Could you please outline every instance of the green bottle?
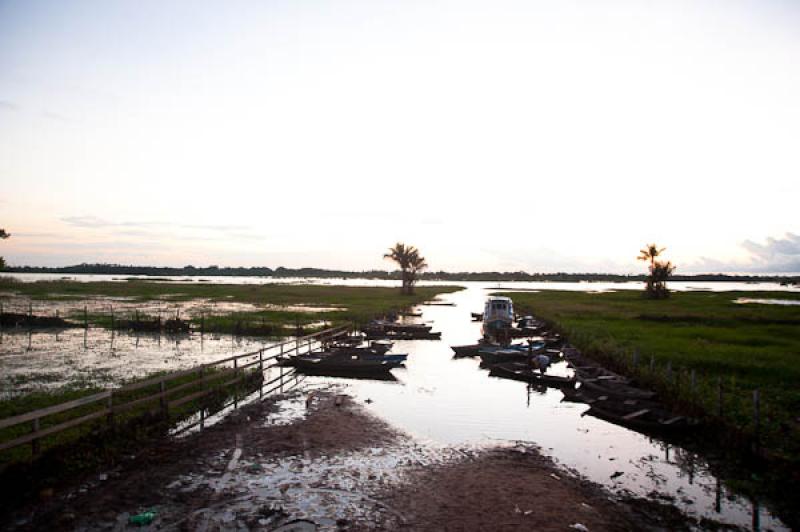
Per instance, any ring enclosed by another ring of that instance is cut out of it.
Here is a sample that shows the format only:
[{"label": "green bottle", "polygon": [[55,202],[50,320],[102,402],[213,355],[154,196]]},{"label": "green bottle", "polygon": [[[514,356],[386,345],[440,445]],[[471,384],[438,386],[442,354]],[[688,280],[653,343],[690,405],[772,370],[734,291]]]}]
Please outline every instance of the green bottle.
[{"label": "green bottle", "polygon": [[156,512],[151,510],[135,515],[129,517],[129,523],[134,525],[141,526],[145,526],[150,524],[156,516]]}]

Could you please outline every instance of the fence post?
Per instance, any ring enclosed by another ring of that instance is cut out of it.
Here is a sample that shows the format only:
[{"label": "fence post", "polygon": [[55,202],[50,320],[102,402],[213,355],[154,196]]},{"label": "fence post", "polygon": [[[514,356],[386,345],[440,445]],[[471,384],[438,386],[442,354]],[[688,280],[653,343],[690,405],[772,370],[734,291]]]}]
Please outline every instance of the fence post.
[{"label": "fence post", "polygon": [[201,337],[204,333],[204,313],[201,313]]},{"label": "fence post", "polygon": [[652,354],[650,358],[649,370],[651,374],[654,372],[655,364],[654,356]]},{"label": "fence post", "polygon": [[260,373],[262,381],[259,385],[259,398],[263,400],[263,383],[264,379],[263,374],[264,376],[263,355],[263,349],[259,351],[259,365]]},{"label": "fence post", "polygon": [[109,396],[107,402],[107,407],[109,410],[107,417],[107,422],[109,425],[113,425],[114,418],[113,405],[113,389],[109,389]]},{"label": "fence post", "polygon": [[160,399],[160,403],[163,416],[166,418],[169,416],[167,396],[165,395],[166,389],[165,381],[162,379],[160,382],[160,392],[161,394]]},{"label": "fence post", "polygon": [[[32,454],[35,456],[39,454],[40,450],[40,445],[39,440],[40,439],[36,438],[31,441],[32,447]],[[33,421],[33,432],[36,433],[40,430],[39,418],[35,418]]]},{"label": "fence post", "polygon": [[88,310],[86,304],[84,307],[84,328],[87,329],[88,329]]},{"label": "fence post", "polygon": [[760,448],[760,392],[758,388],[753,391],[754,419],[755,445],[756,454],[758,453]]},{"label": "fence post", "polygon": [[[201,399],[200,404],[200,430],[202,431],[204,427],[205,415],[205,408],[204,404],[207,400],[207,394],[204,393]],[[207,366],[205,364],[200,367],[200,373],[201,389],[206,393],[208,388],[208,384],[205,378],[205,371]]]},{"label": "fence post", "polygon": [[[238,358],[234,358],[233,360],[234,364],[234,375],[237,380],[239,377],[238,362]],[[238,382],[235,387],[234,390],[234,408],[238,410],[238,394],[237,390],[238,386]]]},{"label": "fence post", "polygon": [[717,387],[718,391],[717,398],[717,414],[721,419],[723,412],[723,398],[722,377],[718,375],[717,382]]},{"label": "fence post", "polygon": [[639,357],[639,352],[638,347],[634,349],[632,360],[633,358],[633,367],[635,371],[638,369]]},{"label": "fence post", "polygon": [[671,361],[668,360],[666,366],[666,372],[665,370],[667,384],[671,386],[672,384],[672,365]]}]

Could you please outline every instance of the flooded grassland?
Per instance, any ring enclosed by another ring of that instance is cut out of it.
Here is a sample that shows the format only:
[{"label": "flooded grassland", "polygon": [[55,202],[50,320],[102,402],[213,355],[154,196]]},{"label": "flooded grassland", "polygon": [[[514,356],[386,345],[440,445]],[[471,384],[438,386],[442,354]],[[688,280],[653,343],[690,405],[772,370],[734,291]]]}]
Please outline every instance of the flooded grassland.
[{"label": "flooded grassland", "polygon": [[[405,368],[394,370],[395,382],[308,377],[300,384],[297,394],[259,412],[235,413],[220,422],[226,428],[168,442],[124,465],[88,480],[73,491],[65,490],[50,500],[54,510],[46,519],[64,519],[74,525],[122,527],[129,515],[154,505],[163,526],[273,529],[294,519],[307,519],[320,529],[395,527],[404,523],[415,529],[436,529],[455,524],[466,530],[507,523],[509,529],[547,529],[537,521],[542,504],[553,504],[570,522],[551,516],[559,530],[580,522],[591,530],[660,527],[671,529],[725,526],[734,529],[789,529],[770,503],[746,495],[716,470],[702,451],[675,441],[649,437],[583,414],[587,406],[563,401],[561,391],[493,377],[474,359],[454,359],[449,346],[472,343],[478,338],[480,325],[470,321],[470,313],[479,310],[494,284],[484,283],[438,297],[445,305],[419,305],[420,320],[442,332],[442,341],[398,341],[392,352],[409,354]],[[97,366],[98,382],[126,372],[126,367],[181,367],[248,350],[271,340],[227,335],[140,335],[91,327],[59,332],[5,332],[0,353],[16,353],[18,374],[24,374],[25,358],[41,357],[37,371],[46,374],[48,358],[64,352],[77,375]],[[464,504],[478,499],[518,472],[521,493],[507,493],[491,507]],[[122,489],[146,483],[147,462],[165,475],[156,477],[153,492]],[[333,419],[343,428],[323,437],[308,421],[330,428]],[[93,486],[102,486],[103,504],[89,505]],[[562,361],[553,366],[553,373],[570,375],[570,368]],[[342,394],[351,397],[341,409],[328,401]],[[30,527],[37,517],[20,516],[20,528]],[[323,302],[327,307],[352,306],[333,299]],[[165,465],[174,459],[183,466],[174,469]],[[108,490],[113,479],[121,487]],[[377,423],[363,421],[362,413]]]}]

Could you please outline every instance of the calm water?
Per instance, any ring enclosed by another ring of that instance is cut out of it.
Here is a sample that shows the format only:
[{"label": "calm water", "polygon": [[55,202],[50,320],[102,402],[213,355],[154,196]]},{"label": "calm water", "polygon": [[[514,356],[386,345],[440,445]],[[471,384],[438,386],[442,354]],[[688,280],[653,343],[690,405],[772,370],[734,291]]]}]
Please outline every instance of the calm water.
[{"label": "calm water", "polygon": [[[442,332],[442,341],[417,341],[397,342],[393,351],[410,353],[405,369],[393,370],[400,383],[346,381],[353,394],[364,402],[369,398],[368,409],[397,427],[421,439],[449,446],[486,446],[522,441],[535,443],[562,465],[620,494],[630,492],[639,496],[663,495],[674,499],[674,503],[685,512],[748,528],[752,526],[755,511],[761,529],[787,529],[764,508],[759,508],[746,499],[729,493],[708,470],[702,458],[682,449],[582,414],[588,407],[580,404],[561,402],[562,393],[554,389],[532,390],[524,383],[489,377],[488,371],[478,368],[479,360],[469,358],[453,359],[449,346],[473,343],[479,337],[480,324],[470,321],[470,312],[481,310],[488,289],[472,286],[464,291],[440,296],[442,300],[453,302],[455,306],[422,306],[422,320]],[[342,379],[308,378],[312,382],[346,382]],[[554,372],[569,373],[564,362],[554,366]]]},{"label": "calm water", "polygon": [[[518,441],[534,443],[559,463],[620,494],[629,492],[639,496],[665,495],[685,512],[748,528],[756,521],[762,529],[787,529],[766,509],[727,491],[710,472],[701,457],[594,418],[581,416],[588,406],[561,402],[562,394],[554,389],[531,390],[526,384],[489,377],[475,359],[453,359],[449,346],[472,343],[479,337],[480,324],[471,322],[470,313],[481,310],[487,293],[499,289],[535,290],[552,289],[591,291],[641,289],[641,283],[428,283],[431,285],[456,284],[467,286],[466,290],[438,297],[454,306],[421,306],[423,320],[442,333],[442,340],[397,342],[393,351],[410,353],[405,369],[394,370],[399,383],[312,378],[305,379],[310,387],[334,381],[345,386],[377,415],[421,440],[440,446],[477,447],[508,444]],[[43,386],[56,386],[77,377],[93,383],[112,383],[154,371],[187,367],[270,345],[270,340],[192,335],[177,337],[112,333],[101,329],[73,330],[55,333],[4,332],[0,338],[0,385],[4,394],[12,395],[37,382]],[[673,290],[761,290],[800,291],[773,283],[670,283]],[[322,279],[283,279],[279,281],[329,284],[396,286],[397,281]],[[208,278],[208,282],[239,283],[276,282],[268,278],[223,278]],[[74,276],[84,281],[121,279],[117,276]],[[22,275],[28,281],[62,276]],[[554,373],[570,373],[562,362],[553,368]]]}]

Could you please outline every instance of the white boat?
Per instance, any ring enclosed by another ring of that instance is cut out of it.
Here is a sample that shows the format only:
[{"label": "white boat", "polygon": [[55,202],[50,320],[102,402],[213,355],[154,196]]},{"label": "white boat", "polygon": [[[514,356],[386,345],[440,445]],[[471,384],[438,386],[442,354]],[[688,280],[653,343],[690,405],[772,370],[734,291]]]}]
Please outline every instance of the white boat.
[{"label": "white boat", "polygon": [[490,296],[487,300],[485,304],[483,316],[482,331],[484,338],[496,339],[504,343],[511,339],[509,331],[513,325],[514,319],[513,301],[508,297],[494,296]]}]

